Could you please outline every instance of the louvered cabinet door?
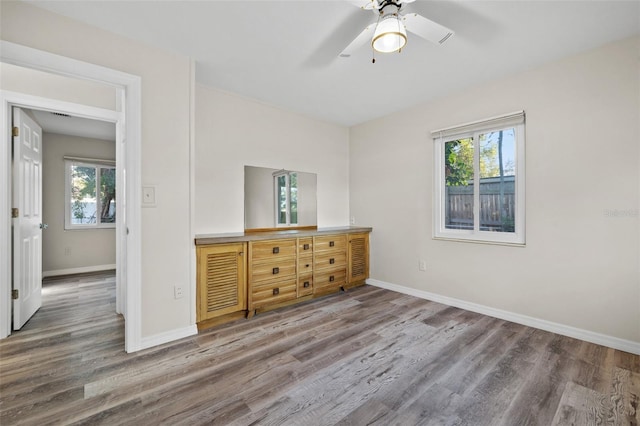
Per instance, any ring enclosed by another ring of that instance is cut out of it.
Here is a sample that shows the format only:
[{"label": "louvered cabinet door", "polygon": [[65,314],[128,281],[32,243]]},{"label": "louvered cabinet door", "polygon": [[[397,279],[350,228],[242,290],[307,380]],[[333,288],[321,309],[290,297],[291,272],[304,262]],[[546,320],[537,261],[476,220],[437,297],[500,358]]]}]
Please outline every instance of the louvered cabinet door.
[{"label": "louvered cabinet door", "polygon": [[364,233],[360,234],[349,234],[348,255],[348,280],[349,284],[358,283],[358,284],[363,283],[369,276],[369,233]]},{"label": "louvered cabinet door", "polygon": [[198,285],[197,316],[199,322],[223,315],[239,311],[246,310],[247,296],[246,298],[245,243],[237,244],[224,244],[198,247],[197,251],[198,273],[197,281]]}]

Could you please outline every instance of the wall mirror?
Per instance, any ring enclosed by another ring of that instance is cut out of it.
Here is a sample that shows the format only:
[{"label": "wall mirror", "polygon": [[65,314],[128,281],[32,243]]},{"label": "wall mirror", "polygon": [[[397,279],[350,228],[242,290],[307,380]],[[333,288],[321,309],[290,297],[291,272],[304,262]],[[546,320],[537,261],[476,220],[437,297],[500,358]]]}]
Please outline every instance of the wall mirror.
[{"label": "wall mirror", "polygon": [[317,226],[317,175],[313,173],[251,166],[244,166],[244,192],[245,230],[252,230],[280,228],[308,228]]}]

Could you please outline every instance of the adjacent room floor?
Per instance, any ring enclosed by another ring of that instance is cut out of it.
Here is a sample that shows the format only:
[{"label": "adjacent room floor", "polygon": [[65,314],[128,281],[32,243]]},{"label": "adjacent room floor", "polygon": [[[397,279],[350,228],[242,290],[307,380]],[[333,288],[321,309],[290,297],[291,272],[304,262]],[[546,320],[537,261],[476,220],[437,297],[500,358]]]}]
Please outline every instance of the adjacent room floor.
[{"label": "adjacent room floor", "polygon": [[497,425],[639,424],[640,357],[623,352],[385,290],[368,286],[217,327],[186,339],[132,354],[124,353],[123,319],[115,313],[115,280],[112,272],[45,281],[42,308],[21,331],[0,342],[0,424],[121,424],[348,425],[380,424]]}]

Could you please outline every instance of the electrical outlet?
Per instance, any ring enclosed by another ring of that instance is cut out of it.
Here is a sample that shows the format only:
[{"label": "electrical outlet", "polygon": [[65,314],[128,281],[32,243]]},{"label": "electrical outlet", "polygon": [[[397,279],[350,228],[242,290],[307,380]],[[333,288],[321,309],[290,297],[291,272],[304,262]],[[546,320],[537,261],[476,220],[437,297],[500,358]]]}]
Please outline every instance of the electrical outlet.
[{"label": "electrical outlet", "polygon": [[426,260],[420,260],[419,263],[419,271],[423,271],[423,272],[427,270],[427,264]]},{"label": "electrical outlet", "polygon": [[183,297],[183,287],[179,285],[175,285],[174,288],[174,295],[175,299],[179,299]]},{"label": "electrical outlet", "polygon": [[356,220],[354,216],[353,215],[350,219],[350,223],[351,225],[355,225],[356,224]]},{"label": "electrical outlet", "polygon": [[64,255],[66,256],[70,256],[71,254],[71,248],[69,247],[65,247],[64,250]]}]

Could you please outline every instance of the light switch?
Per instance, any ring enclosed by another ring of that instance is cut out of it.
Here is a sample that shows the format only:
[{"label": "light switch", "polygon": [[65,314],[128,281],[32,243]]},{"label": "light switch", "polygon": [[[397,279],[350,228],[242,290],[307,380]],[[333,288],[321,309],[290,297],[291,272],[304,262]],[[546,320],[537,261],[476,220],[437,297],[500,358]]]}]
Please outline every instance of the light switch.
[{"label": "light switch", "polygon": [[147,185],[142,187],[142,207],[156,207],[156,187]]}]

